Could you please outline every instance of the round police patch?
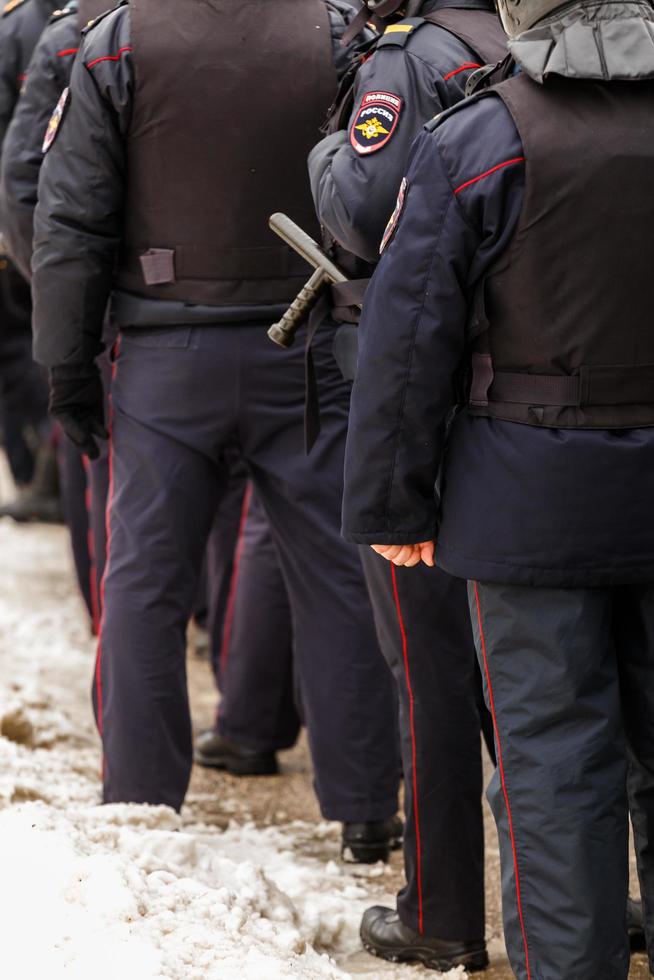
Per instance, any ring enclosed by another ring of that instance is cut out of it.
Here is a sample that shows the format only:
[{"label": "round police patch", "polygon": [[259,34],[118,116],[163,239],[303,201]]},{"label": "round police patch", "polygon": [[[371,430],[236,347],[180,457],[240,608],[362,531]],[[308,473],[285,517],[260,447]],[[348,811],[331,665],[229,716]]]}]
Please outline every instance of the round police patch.
[{"label": "round police patch", "polygon": [[350,130],[350,142],[356,152],[363,155],[375,152],[379,150],[388,143],[397,128],[403,104],[403,100],[398,96],[391,93],[377,91],[364,94],[361,105]]},{"label": "round police patch", "polygon": [[44,154],[48,152],[55,140],[69,103],[70,97],[70,90],[67,86],[63,91],[61,96],[50,119],[43,142],[42,151]]},{"label": "round police patch", "polygon": [[395,208],[389,220],[384,233],[379,250],[381,255],[390,242],[393,236],[400,218],[404,209],[408,184],[406,176],[401,183]]}]

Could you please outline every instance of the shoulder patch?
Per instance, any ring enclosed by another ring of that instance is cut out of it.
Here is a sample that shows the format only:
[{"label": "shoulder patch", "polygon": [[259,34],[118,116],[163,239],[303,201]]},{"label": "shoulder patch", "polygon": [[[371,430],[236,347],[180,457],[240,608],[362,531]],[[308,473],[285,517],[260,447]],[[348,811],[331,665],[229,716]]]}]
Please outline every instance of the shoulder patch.
[{"label": "shoulder patch", "polygon": [[350,129],[350,143],[358,154],[365,155],[375,152],[383,148],[391,139],[398,125],[403,105],[402,98],[392,93],[377,91],[373,91],[364,94],[360,107]]},{"label": "shoulder patch", "polygon": [[62,93],[48,124],[42,148],[42,153],[45,154],[49,151],[55,141],[70,101],[70,90],[67,86]]},{"label": "shoulder patch", "polygon": [[409,184],[405,176],[401,183],[396,204],[383,235],[379,251],[381,255],[389,244],[393,237],[399,221],[403,212]]},{"label": "shoulder patch", "polygon": [[14,10],[23,5],[27,0],[10,0],[5,5],[2,12],[2,16],[9,14]]}]

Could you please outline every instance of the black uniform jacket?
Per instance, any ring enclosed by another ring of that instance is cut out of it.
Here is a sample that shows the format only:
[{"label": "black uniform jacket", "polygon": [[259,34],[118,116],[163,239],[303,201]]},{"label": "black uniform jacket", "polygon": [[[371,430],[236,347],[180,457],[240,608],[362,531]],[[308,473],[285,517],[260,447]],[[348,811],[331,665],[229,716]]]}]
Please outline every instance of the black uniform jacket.
[{"label": "black uniform jacket", "polygon": [[[112,316],[118,326],[147,326],[186,323],[225,323],[239,318],[237,310],[152,300],[113,290],[113,270],[121,239],[125,175],[125,145],[130,125],[134,72],[130,41],[129,6],[121,6],[98,21],[84,37],[70,79],[70,98],[54,143],[46,155],[40,177],[32,269],[33,275],[35,358],[49,368],[66,362],[92,359],[101,349],[102,324],[108,300],[112,300]],[[346,71],[353,53],[339,44],[348,21],[354,14],[353,8],[339,0],[328,0],[335,64],[339,75]]]},{"label": "black uniform jacket", "polygon": [[455,401],[455,379],[464,356],[468,307],[474,285],[508,247],[521,211],[525,182],[524,150],[512,119],[500,98],[491,96],[458,106],[414,143],[408,168],[404,208],[368,290],[360,328],[360,356],[354,388],[346,460],[344,534],[359,543],[406,543],[437,539],[436,562],[447,571],[464,578],[536,586],[594,587],[654,580],[654,430],[650,428],[612,431],[547,429],[471,416],[463,406],[447,429]]},{"label": "black uniform jacket", "polygon": [[9,255],[25,277],[30,279],[34,212],[37,200],[39,174],[43,160],[43,144],[50,118],[69,80],[74,58],[80,42],[79,24],[75,4],[54,14],[53,19],[42,32],[29,65],[26,81],[3,144],[0,190],[0,206],[3,217],[3,232]]},{"label": "black uniform jacket", "polygon": [[28,67],[34,49],[40,35],[57,5],[56,0],[24,0],[17,3],[10,2],[5,7],[0,20],[0,146],[2,145],[22,87],[27,77]]},{"label": "black uniform jacket", "polygon": [[[370,262],[377,261],[383,232],[394,206],[412,142],[424,124],[444,110],[460,102],[471,71],[478,67],[473,51],[443,27],[427,22],[417,26],[413,18],[391,25],[358,72],[354,92],[353,111],[346,128],[327,137],[316,146],[308,158],[313,197],[319,217],[337,241],[351,252]],[[356,132],[365,98],[380,94],[399,100],[391,106],[389,117],[379,119],[391,131],[390,138],[373,139],[369,145]],[[494,11],[493,0],[428,0],[421,9],[421,14],[448,8]],[[386,121],[395,113],[394,124]]]}]

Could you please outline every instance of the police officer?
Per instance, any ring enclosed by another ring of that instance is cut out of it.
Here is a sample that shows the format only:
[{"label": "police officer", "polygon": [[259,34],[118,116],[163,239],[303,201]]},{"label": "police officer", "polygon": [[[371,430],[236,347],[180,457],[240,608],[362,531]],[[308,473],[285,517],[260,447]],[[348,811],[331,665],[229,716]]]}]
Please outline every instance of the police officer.
[{"label": "police officer", "polygon": [[[19,499],[0,511],[19,520],[39,519],[53,521],[61,521],[56,453],[47,416],[47,386],[42,372],[34,363],[31,356],[30,301],[29,288],[12,264],[3,257],[0,267],[0,303],[3,325],[0,335],[0,402],[7,453],[20,493]],[[55,0],[11,0],[4,7],[0,20],[0,144],[1,148],[22,87],[27,77],[27,69],[34,47],[56,4]]]},{"label": "police officer", "polygon": [[[105,434],[100,387],[93,362],[100,348],[101,322],[110,294],[121,335],[113,385],[111,537],[97,678],[98,718],[105,754],[104,799],[182,805],[188,783],[192,750],[184,665],[184,634],[206,539],[226,478],[225,447],[238,443],[271,524],[293,610],[298,676],[323,815],[345,823],[345,844],[353,841],[367,859],[386,857],[396,828],[397,779],[392,681],[380,658],[357,550],[341,541],[338,526],[348,394],[331,355],[328,331],[315,350],[325,395],[323,431],[311,464],[302,453],[303,352],[279,353],[267,339],[265,325],[285,308],[304,278],[304,267],[266,231],[267,214],[279,205],[309,223],[312,209],[303,163],[336,82],[334,56],[345,25],[338,4],[287,0],[265,8],[247,1],[225,12],[213,3],[186,5],[170,0],[140,0],[108,14],[87,31],[72,73],[70,91],[53,123],[41,176],[33,265],[36,355],[51,371],[51,408],[79,449],[88,453]],[[299,74],[305,82],[300,90],[289,82]]]},{"label": "police officer", "polygon": [[[200,736],[196,757],[203,763],[248,775],[277,771],[276,750],[294,744],[299,726],[289,679],[292,633],[286,592],[264,513],[256,500],[249,506],[246,533],[247,553],[243,555],[237,542],[244,495],[250,501],[252,495],[247,490],[247,472],[237,454],[233,452],[228,490],[216,515],[208,547],[208,598],[210,626],[216,654],[214,666],[223,695],[217,730]],[[5,238],[9,251],[26,278],[31,278],[33,223],[44,138],[51,115],[69,81],[83,26],[106,9],[106,0],[74,0],[65,8],[55,11],[36,45],[25,86],[3,144],[1,196]],[[63,469],[69,480],[80,474],[82,485],[64,495],[69,499],[74,495],[84,502],[88,484],[89,513],[85,508],[72,509],[70,524],[79,583],[94,623],[99,623],[99,600],[106,548],[105,515],[109,479],[107,453],[86,467],[69,465]],[[63,451],[81,460],[73,444],[66,439]],[[271,635],[264,635],[258,627],[259,616]],[[111,328],[105,327],[105,343],[111,343]],[[248,558],[254,547],[258,555],[258,564]],[[103,372],[106,387],[110,382],[110,372]],[[237,551],[237,567],[233,570],[233,554]]]},{"label": "police officer", "polygon": [[[486,965],[480,708],[492,750],[492,724],[483,702],[464,583],[437,569],[397,570],[366,546],[361,553],[383,651],[396,679],[400,698],[406,814],[405,843],[406,887],[398,894],[397,911],[380,907],[368,910],[362,924],[362,941],[371,952],[393,959],[422,960],[442,970],[456,965],[482,969]],[[313,193],[320,219],[339,243],[363,259],[374,262],[403,177],[411,143],[424,123],[463,98],[465,85],[472,72],[506,56],[506,39],[490,0],[429,0],[414,6],[414,16],[403,17],[385,4],[380,36],[357,73],[351,90],[336,107],[335,131],[314,148],[309,159]],[[344,325],[336,344],[349,353],[356,347],[343,339],[357,329]],[[344,371],[353,378],[355,364],[346,356]]]},{"label": "police officer", "polygon": [[[2,145],[2,178],[0,196],[5,243],[12,260],[26,280],[30,280],[34,209],[37,198],[38,179],[43,157],[43,143],[49,119],[68,81],[80,38],[80,30],[92,17],[106,9],[106,0],[83,0],[79,8],[76,0],[70,6],[54,12],[35,45],[18,102],[15,106]],[[101,460],[86,468],[74,448],[66,439],[59,449],[63,460],[61,475],[66,521],[70,529],[73,554],[78,582],[96,633],[99,621],[99,599],[105,549],[104,513],[108,482],[108,461],[105,453]],[[87,484],[95,489],[96,508],[90,507],[90,492],[87,500]],[[35,29],[38,22],[33,11],[24,23]],[[31,341],[28,350],[31,363]]]},{"label": "police officer", "polygon": [[[651,938],[654,876],[652,861],[654,721],[654,526],[650,514],[654,485],[654,415],[649,282],[654,255],[652,194],[654,85],[653,10],[648,2],[498,0],[515,64],[499,75],[504,81],[432,122],[414,145],[398,212],[389,228],[385,251],[366,298],[346,462],[345,530],[348,538],[370,545],[397,565],[434,564],[469,581],[470,607],[496,735],[499,765],[489,791],[500,835],[505,933],[512,968],[518,980],[625,980],[630,969],[626,918],[629,803],[634,827],[647,930]],[[443,491],[439,508],[432,492],[440,468]],[[450,430],[445,426],[454,404],[459,408]]]}]

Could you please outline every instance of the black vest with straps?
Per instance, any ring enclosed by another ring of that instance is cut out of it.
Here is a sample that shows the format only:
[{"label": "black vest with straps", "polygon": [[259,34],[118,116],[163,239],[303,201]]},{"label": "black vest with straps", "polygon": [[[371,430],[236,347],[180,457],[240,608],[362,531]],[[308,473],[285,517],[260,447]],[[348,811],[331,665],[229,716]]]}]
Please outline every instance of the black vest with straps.
[{"label": "black vest with straps", "polygon": [[221,0],[196,0],[181,11],[177,0],[132,0],[130,7],[135,83],[132,120],[127,143],[127,187],[123,249],[116,281],[119,288],[150,298],[220,306],[276,305],[291,301],[306,280],[306,264],[268,230],[268,216],[274,211],[284,211],[313,235],[319,234],[310,192],[306,161],[336,87],[329,16],[323,0],[246,0],[226,6]]},{"label": "black vest with straps", "polygon": [[512,116],[523,143],[526,162],[526,184],[522,211],[513,240],[504,255],[486,275],[482,290],[485,312],[474,325],[471,413],[534,425],[569,428],[618,428],[654,425],[654,337],[650,285],[654,263],[654,197],[650,190],[654,167],[654,82],[593,82],[552,77],[541,86],[522,73],[496,86],[488,95],[500,95]]}]

